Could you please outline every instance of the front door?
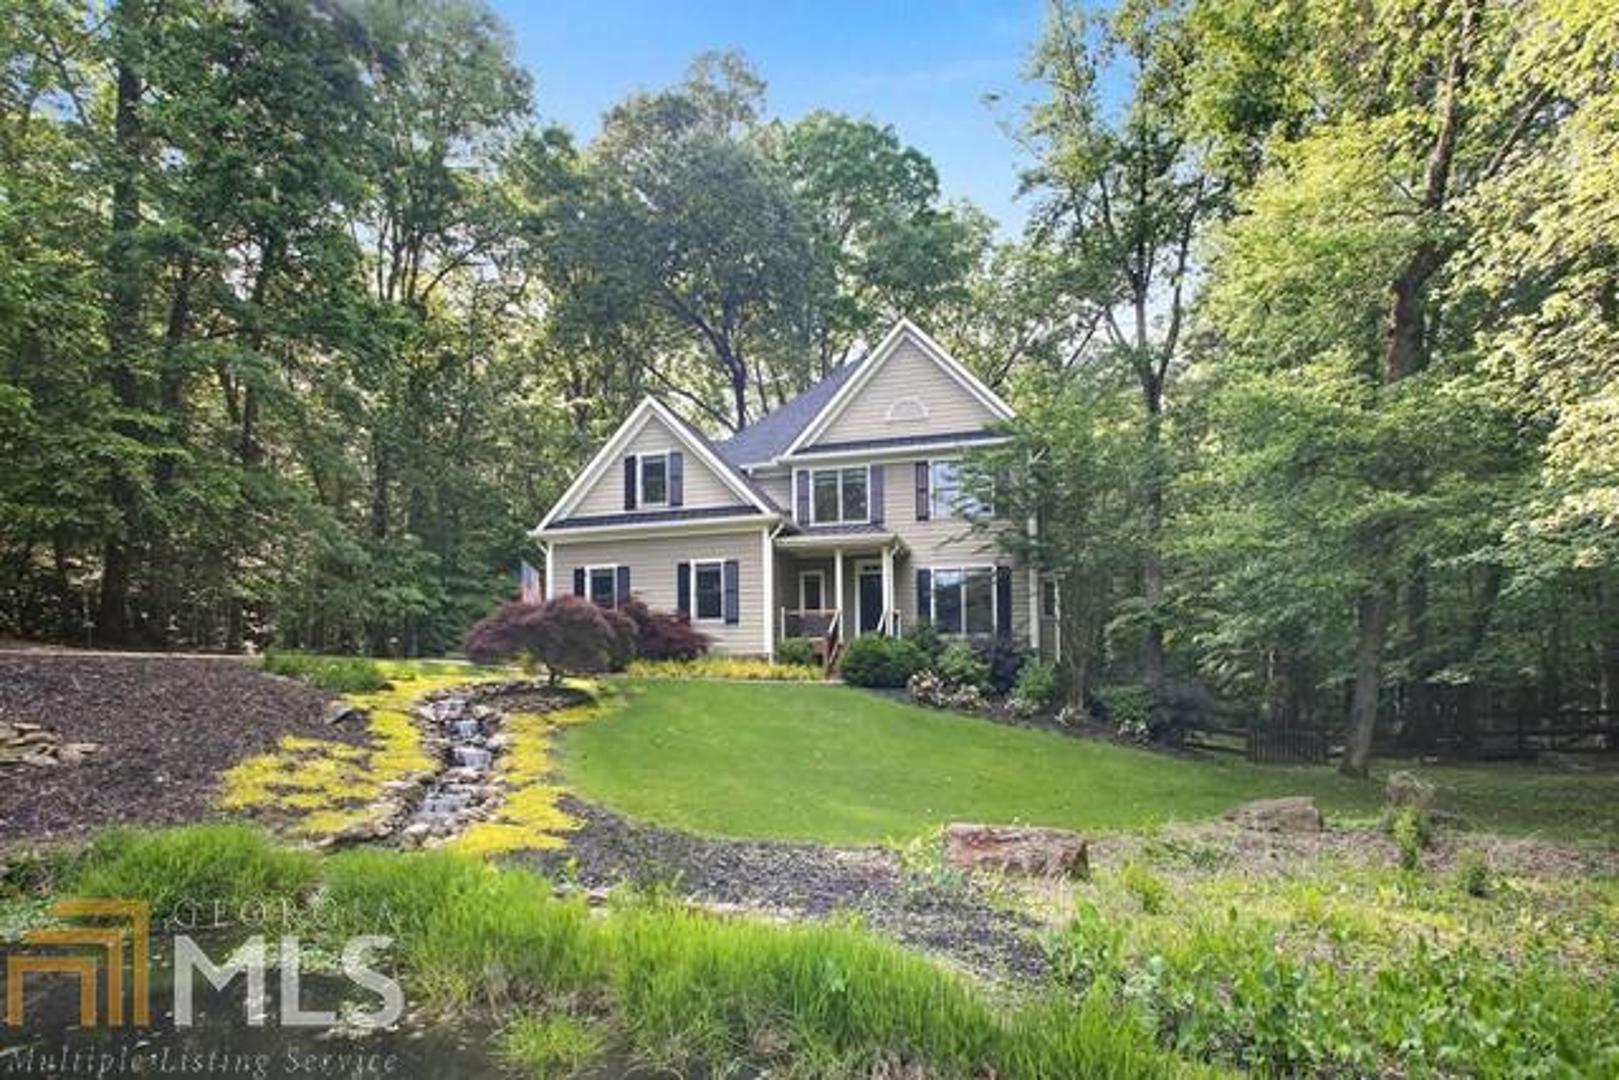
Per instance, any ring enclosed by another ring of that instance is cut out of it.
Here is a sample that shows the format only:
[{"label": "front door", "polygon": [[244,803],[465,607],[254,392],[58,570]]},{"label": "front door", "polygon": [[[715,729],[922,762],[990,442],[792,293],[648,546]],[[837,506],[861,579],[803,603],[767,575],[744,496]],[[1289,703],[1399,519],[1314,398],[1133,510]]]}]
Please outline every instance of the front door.
[{"label": "front door", "polygon": [[882,571],[880,565],[865,565],[860,567],[857,574],[858,596],[858,634],[875,633],[880,627],[883,611],[883,592]]}]

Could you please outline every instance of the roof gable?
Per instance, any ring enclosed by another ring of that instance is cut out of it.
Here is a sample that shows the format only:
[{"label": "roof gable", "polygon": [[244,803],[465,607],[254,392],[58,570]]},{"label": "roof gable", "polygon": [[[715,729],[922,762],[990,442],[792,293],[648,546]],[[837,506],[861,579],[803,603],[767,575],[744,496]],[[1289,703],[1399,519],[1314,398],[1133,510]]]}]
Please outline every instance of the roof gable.
[{"label": "roof gable", "polygon": [[[647,397],[637,406],[580,473],[535,529],[538,533],[565,519],[622,511],[621,491],[610,468],[649,436],[657,444],[689,451],[688,489],[699,478],[711,478],[714,486],[735,498],[737,504],[755,512],[774,514],[780,510],[759,487],[743,476],[716,452],[712,443],[656,398]],[[597,508],[591,502],[600,501],[604,483],[612,497]]]},{"label": "roof gable", "polygon": [[821,445],[836,445],[863,441],[934,437],[980,431],[1014,415],[1012,408],[909,320],[900,320],[853,375],[845,380],[778,456],[784,457]]}]

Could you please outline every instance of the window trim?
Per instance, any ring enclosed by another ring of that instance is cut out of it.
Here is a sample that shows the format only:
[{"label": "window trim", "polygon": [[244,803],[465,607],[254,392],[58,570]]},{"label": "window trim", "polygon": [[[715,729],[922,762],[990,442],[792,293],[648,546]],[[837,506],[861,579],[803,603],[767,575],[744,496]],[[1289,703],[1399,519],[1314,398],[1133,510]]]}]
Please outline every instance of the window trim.
[{"label": "window trim", "polygon": [[[636,468],[636,482],[637,508],[667,508],[670,504],[669,500],[670,492],[669,461],[671,450],[664,450],[638,454]],[[645,491],[645,467],[650,458],[662,460],[664,472],[664,497],[660,500],[648,500]]]},{"label": "window trim", "polygon": [[612,602],[608,608],[615,610],[620,606],[619,599],[617,595],[618,571],[623,564],[591,564],[585,566],[585,598],[595,605],[593,585],[594,576],[599,571],[607,572],[610,576],[612,584],[611,588]]},{"label": "window trim", "polygon": [[[930,565],[918,567],[930,573],[929,603],[930,609],[926,614],[927,621],[941,637],[966,638],[994,635],[999,624],[999,603],[997,583],[998,564],[978,564]],[[976,571],[986,571],[990,579],[990,630],[973,632],[967,628],[966,585],[965,574]],[[936,616],[939,592],[937,581],[939,572],[958,572],[962,573],[961,629],[947,631],[940,628]],[[923,613],[918,610],[917,615],[919,619],[923,617]]]},{"label": "window trim", "polygon": [[[725,558],[704,557],[684,559],[690,566],[690,594],[689,617],[692,624],[725,624],[725,589],[724,572]],[[717,616],[707,617],[700,615],[699,596],[699,584],[700,570],[704,567],[714,567],[719,575],[719,583],[717,593],[719,600],[719,610]]]},{"label": "window trim", "polygon": [[831,610],[824,607],[808,609],[804,585],[807,578],[813,577],[817,579],[819,583],[822,602],[823,606],[827,598],[826,573],[825,569],[806,569],[798,571],[798,598],[800,611],[814,610],[818,611]]},{"label": "window trim", "polygon": [[[992,501],[988,503],[978,500],[976,509],[966,513],[956,503],[966,494],[961,476],[962,459],[958,457],[925,458],[928,468],[929,511],[931,519],[983,520],[995,518],[995,508]],[[939,495],[940,487],[934,471],[941,465],[954,466],[956,472],[955,485],[956,490],[955,499],[941,502]]]},{"label": "window trim", "polygon": [[[805,471],[809,489],[809,499],[810,525],[836,525],[867,524],[871,523],[871,463],[857,465],[810,466]],[[865,476],[866,514],[859,518],[849,518],[844,511],[844,473],[863,469]],[[838,515],[835,520],[823,519],[819,516],[815,497],[816,475],[833,472],[837,475]]]}]

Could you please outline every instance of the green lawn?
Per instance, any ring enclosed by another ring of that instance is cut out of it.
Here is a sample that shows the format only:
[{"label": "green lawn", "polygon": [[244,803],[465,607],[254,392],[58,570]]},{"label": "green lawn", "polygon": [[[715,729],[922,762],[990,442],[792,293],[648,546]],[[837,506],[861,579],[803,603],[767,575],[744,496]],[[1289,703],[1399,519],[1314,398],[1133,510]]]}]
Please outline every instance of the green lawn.
[{"label": "green lawn", "polygon": [[[567,778],[583,796],[642,819],[711,834],[853,843],[908,837],[950,820],[1032,823],[1096,830],[1213,816],[1246,799],[1285,794],[1313,794],[1329,814],[1374,815],[1381,800],[1381,784],[1349,782],[1328,769],[1261,767],[1238,762],[1187,760],[913,707],[870,693],[844,687],[665,681],[623,683],[628,706],[608,718],[570,730],[563,745]],[[1619,826],[1619,778],[1610,773],[1579,777],[1526,769],[1425,769],[1451,797],[1446,801],[1481,825],[1516,833],[1544,829],[1558,835],[1596,837]]]}]

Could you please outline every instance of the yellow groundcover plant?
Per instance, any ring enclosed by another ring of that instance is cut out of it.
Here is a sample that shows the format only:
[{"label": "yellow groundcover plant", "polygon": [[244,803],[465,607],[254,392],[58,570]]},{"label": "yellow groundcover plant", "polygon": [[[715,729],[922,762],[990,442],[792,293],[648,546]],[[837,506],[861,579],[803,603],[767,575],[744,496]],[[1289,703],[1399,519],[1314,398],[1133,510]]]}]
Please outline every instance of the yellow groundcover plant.
[{"label": "yellow groundcover plant", "polygon": [[[413,708],[424,697],[459,686],[510,677],[513,672],[395,662],[382,665],[392,685],[380,691],[344,695],[344,702],[367,712],[368,745],[356,746],[334,740],[285,736],[274,751],[248,758],[224,773],[218,805],[223,809],[250,812],[314,842],[367,832],[401,809],[386,796],[434,773],[441,766],[426,749]],[[560,727],[590,720],[616,707],[616,700],[592,683],[570,683],[598,700],[548,714],[522,713],[508,715],[501,726],[510,741],[492,779],[504,788],[504,796],[491,819],[475,823],[449,843],[458,850],[484,855],[564,846],[561,834],[578,827],[578,822],[560,809],[559,800],[565,789],[553,783],[552,734]]]},{"label": "yellow groundcover plant", "polygon": [[385,797],[394,783],[415,780],[434,771],[438,764],[424,747],[421,732],[410,711],[417,699],[455,686],[507,676],[507,672],[485,672],[476,669],[396,662],[381,665],[392,684],[381,691],[344,695],[344,702],[368,712],[367,730],[369,745],[356,746],[334,740],[285,736],[274,751],[248,758],[224,772],[218,804],[222,809],[249,811],[311,840],[324,840],[379,824],[389,810]]},{"label": "yellow groundcover plant", "polygon": [[562,810],[558,802],[567,789],[555,783],[556,765],[553,755],[553,737],[561,728],[598,719],[619,707],[619,700],[602,689],[584,684],[570,684],[596,695],[592,703],[547,713],[508,714],[501,728],[512,740],[496,771],[496,779],[507,791],[492,818],[474,823],[448,843],[452,849],[488,857],[516,850],[555,849],[566,845],[562,834],[578,828],[579,822]]}]

